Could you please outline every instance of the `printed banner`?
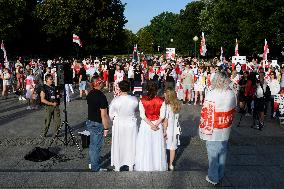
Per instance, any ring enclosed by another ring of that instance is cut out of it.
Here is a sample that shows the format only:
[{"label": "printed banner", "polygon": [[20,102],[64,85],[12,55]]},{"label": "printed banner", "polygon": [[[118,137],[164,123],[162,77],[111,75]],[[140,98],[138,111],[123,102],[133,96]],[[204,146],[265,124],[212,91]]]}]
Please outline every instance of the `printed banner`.
[{"label": "printed banner", "polygon": [[175,59],[175,48],[166,48],[166,59],[171,59],[171,60]]}]

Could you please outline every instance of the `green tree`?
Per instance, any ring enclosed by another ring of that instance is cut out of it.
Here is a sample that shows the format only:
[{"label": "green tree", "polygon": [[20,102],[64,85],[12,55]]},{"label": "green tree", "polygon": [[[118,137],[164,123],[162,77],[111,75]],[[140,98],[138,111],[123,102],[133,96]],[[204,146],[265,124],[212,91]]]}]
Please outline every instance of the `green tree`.
[{"label": "green tree", "polygon": [[144,53],[153,53],[154,51],[154,39],[152,35],[148,30],[148,27],[145,27],[141,29],[137,32],[138,40],[138,47],[141,48]]},{"label": "green tree", "polygon": [[175,25],[176,29],[176,43],[177,47],[182,54],[188,54],[190,50],[192,52],[193,52],[194,44],[193,37],[197,35],[198,36],[200,35],[201,31],[200,25],[198,24],[199,22],[199,17],[200,13],[204,8],[204,3],[200,1],[196,1],[191,3],[190,3],[186,6],[184,10],[181,10],[179,16]]},{"label": "green tree", "polygon": [[41,19],[44,24],[42,28],[47,34],[56,39],[63,38],[70,40],[72,33],[78,34],[84,43],[85,48],[90,54],[93,50],[101,53],[120,49],[118,43],[124,31],[123,28],[126,22],[124,15],[124,4],[122,4],[120,0],[66,0],[46,0],[37,5],[36,16]]},{"label": "green tree", "polygon": [[[166,47],[176,47],[176,36],[177,32],[176,30],[176,26],[175,26],[178,20],[178,14],[176,14],[169,12],[164,12],[157,16],[156,16],[152,19],[148,28],[148,31],[152,34],[154,41],[154,45],[155,47],[160,46],[164,52]],[[171,43],[171,39],[173,39],[173,43]]]}]

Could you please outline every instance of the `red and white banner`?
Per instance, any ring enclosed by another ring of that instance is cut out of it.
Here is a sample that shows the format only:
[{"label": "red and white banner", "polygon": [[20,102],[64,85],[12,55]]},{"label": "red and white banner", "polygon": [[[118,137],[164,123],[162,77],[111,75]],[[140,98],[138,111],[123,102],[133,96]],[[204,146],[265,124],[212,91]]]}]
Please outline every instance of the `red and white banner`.
[{"label": "red and white banner", "polygon": [[7,53],[2,39],[1,48],[1,50],[3,50],[4,57],[4,61],[7,63],[8,62],[7,55]]},{"label": "red and white banner", "polygon": [[200,52],[201,56],[205,56],[205,55],[207,51],[205,41],[204,32],[202,32],[202,38],[200,48]]},{"label": "red and white banner", "polygon": [[237,38],[236,40],[235,52],[235,56],[239,56],[238,43]]},{"label": "red and white banner", "polygon": [[166,59],[169,59],[174,60],[175,58],[175,48],[166,48]]},{"label": "red and white banner", "polygon": [[80,36],[78,36],[75,34],[73,34],[73,42],[76,43],[81,47],[82,47],[82,43],[79,37]]},{"label": "red and white banner", "polygon": [[200,132],[205,135],[212,135],[213,133],[213,129],[225,129],[230,127],[232,123],[235,110],[234,108],[228,109],[227,111],[221,112],[217,112],[215,109],[215,102],[205,100],[201,112],[201,116],[199,128],[200,128]]},{"label": "red and white banner", "polygon": [[263,61],[267,61],[267,55],[269,52],[267,41],[265,38],[264,52],[263,55]]}]

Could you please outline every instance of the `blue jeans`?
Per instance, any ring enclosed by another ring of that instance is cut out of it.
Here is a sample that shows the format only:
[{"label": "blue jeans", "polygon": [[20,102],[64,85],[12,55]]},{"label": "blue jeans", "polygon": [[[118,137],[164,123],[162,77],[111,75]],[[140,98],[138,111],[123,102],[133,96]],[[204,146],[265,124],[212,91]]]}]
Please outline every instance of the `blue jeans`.
[{"label": "blue jeans", "polygon": [[210,180],[217,183],[224,177],[224,173],[225,167],[226,157],[228,146],[228,141],[206,141],[207,152],[208,154],[209,167],[208,172],[208,176]]},{"label": "blue jeans", "polygon": [[86,124],[87,128],[90,133],[90,138],[89,153],[89,157],[91,165],[92,170],[95,171],[99,171],[100,169],[100,162],[99,164],[100,158],[102,145],[104,144],[103,127],[104,126],[100,123],[88,120],[87,119]]}]

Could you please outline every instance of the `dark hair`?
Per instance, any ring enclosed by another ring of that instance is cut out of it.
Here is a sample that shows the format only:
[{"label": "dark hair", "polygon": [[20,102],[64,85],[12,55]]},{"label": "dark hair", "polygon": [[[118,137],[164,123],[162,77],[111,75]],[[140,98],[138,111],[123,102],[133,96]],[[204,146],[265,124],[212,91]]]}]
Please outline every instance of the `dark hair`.
[{"label": "dark hair", "polygon": [[272,71],[269,73],[274,75],[274,79],[277,79],[277,76],[275,71]]},{"label": "dark hair", "polygon": [[149,99],[150,100],[154,98],[157,94],[158,88],[156,83],[152,82],[148,82],[146,89],[147,89],[147,95]]},{"label": "dark hair", "polygon": [[92,83],[96,82],[99,78],[99,75],[98,74],[94,74],[94,75],[91,79],[91,83]]},{"label": "dark hair", "polygon": [[51,78],[52,78],[54,77],[50,74],[46,74],[45,78],[45,82],[46,81]]},{"label": "dark hair", "polygon": [[130,88],[129,82],[127,81],[122,81],[118,83],[118,85],[121,91],[124,92],[128,92]]}]

